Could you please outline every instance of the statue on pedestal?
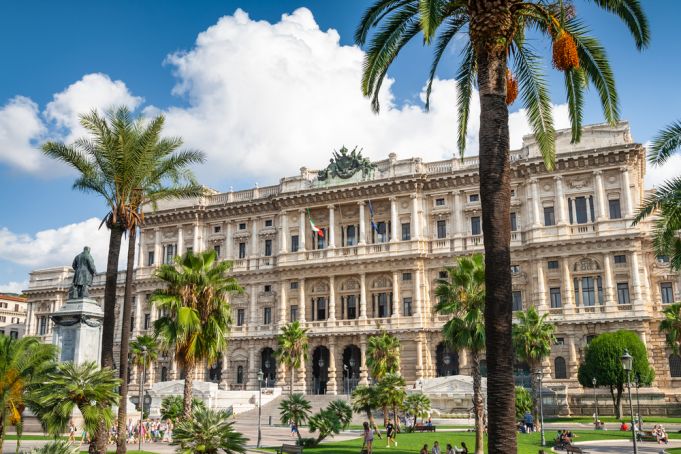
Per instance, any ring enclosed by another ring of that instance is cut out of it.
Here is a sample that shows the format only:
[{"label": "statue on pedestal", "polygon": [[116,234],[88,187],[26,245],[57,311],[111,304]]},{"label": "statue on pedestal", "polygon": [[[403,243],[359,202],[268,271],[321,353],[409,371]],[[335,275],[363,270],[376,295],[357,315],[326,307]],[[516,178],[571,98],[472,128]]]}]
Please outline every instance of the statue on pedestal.
[{"label": "statue on pedestal", "polygon": [[85,298],[89,297],[89,288],[92,283],[93,277],[96,272],[94,261],[90,253],[90,248],[86,246],[82,252],[74,258],[72,266],[75,272],[73,278],[72,286],[69,291],[69,299]]}]

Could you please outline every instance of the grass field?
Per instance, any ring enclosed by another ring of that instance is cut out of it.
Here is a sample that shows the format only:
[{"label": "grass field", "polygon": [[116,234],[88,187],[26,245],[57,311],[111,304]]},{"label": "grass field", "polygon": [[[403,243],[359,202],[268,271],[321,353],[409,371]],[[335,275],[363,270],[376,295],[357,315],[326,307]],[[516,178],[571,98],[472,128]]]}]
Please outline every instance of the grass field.
[{"label": "grass field", "polygon": [[[644,425],[648,423],[673,424],[681,424],[681,417],[644,416],[643,418]],[[571,423],[569,422],[580,423],[593,423],[593,418],[590,416],[585,416],[581,417],[571,417],[549,418],[543,419],[547,423],[562,422]],[[629,422],[630,418],[626,417],[618,419],[613,416],[600,416],[599,419],[604,422],[619,422],[623,419]]]}]

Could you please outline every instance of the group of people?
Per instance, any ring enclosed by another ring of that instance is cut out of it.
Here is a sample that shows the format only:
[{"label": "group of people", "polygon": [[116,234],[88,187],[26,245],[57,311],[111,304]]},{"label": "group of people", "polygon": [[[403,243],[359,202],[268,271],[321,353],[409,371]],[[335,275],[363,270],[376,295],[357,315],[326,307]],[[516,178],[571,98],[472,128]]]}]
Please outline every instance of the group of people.
[{"label": "group of people", "polygon": [[431,450],[428,450],[428,445],[424,444],[419,453],[420,454],[468,454],[469,452],[465,442],[461,442],[462,447],[458,448],[449,443],[447,444],[444,453],[441,449],[438,441],[435,441]]},{"label": "group of people", "polygon": [[669,440],[668,436],[664,428],[661,424],[656,424],[652,430],[652,434],[656,437],[659,444],[663,443],[668,444]]},{"label": "group of people", "polygon": [[[129,418],[126,428],[126,439],[127,443],[136,443],[140,441],[140,436],[142,442],[166,442],[170,443],[172,440],[173,422],[169,419],[164,421],[159,419],[144,419],[140,425],[139,421],[135,422]],[[75,443],[78,435],[78,429],[74,422],[70,420],[68,428],[69,435],[68,438],[69,442]],[[109,431],[108,443],[112,444],[116,442],[118,434],[117,426],[113,425]],[[80,435],[80,444],[91,442],[91,436],[84,426]]]},{"label": "group of people", "polygon": [[576,436],[572,431],[566,430],[558,430],[557,432],[556,441],[557,441],[562,444],[567,445],[573,444],[572,443],[573,439],[577,437]]}]

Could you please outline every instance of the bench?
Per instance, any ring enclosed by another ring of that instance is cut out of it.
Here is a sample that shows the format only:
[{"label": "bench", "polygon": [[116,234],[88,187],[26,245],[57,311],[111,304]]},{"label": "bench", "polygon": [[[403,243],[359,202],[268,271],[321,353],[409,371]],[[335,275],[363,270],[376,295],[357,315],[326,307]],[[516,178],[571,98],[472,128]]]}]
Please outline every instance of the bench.
[{"label": "bench", "polygon": [[644,431],[642,432],[637,432],[636,436],[638,441],[650,441],[657,442],[658,440],[657,436],[651,431]]},{"label": "bench", "polygon": [[277,449],[277,454],[302,454],[304,449],[300,446],[294,445],[284,444],[281,446],[282,447]]},{"label": "bench", "polygon": [[421,425],[417,425],[414,427],[414,431],[421,432],[435,432],[436,430],[436,426],[430,425],[432,426]]},{"label": "bench", "polygon": [[587,451],[582,450],[581,448],[570,444],[567,444],[565,447],[566,451],[568,454],[572,453],[577,454],[587,454]]}]

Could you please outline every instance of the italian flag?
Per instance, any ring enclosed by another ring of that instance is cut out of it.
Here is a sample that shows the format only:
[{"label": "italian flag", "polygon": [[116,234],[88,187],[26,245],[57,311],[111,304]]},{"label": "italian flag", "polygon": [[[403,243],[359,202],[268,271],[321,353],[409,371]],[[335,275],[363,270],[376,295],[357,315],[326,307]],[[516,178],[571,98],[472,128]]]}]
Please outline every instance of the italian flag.
[{"label": "italian flag", "polygon": [[310,211],[308,208],[309,223],[310,223],[311,230],[319,236],[323,238],[324,237],[323,230],[322,230],[316,226],[311,216]]}]

